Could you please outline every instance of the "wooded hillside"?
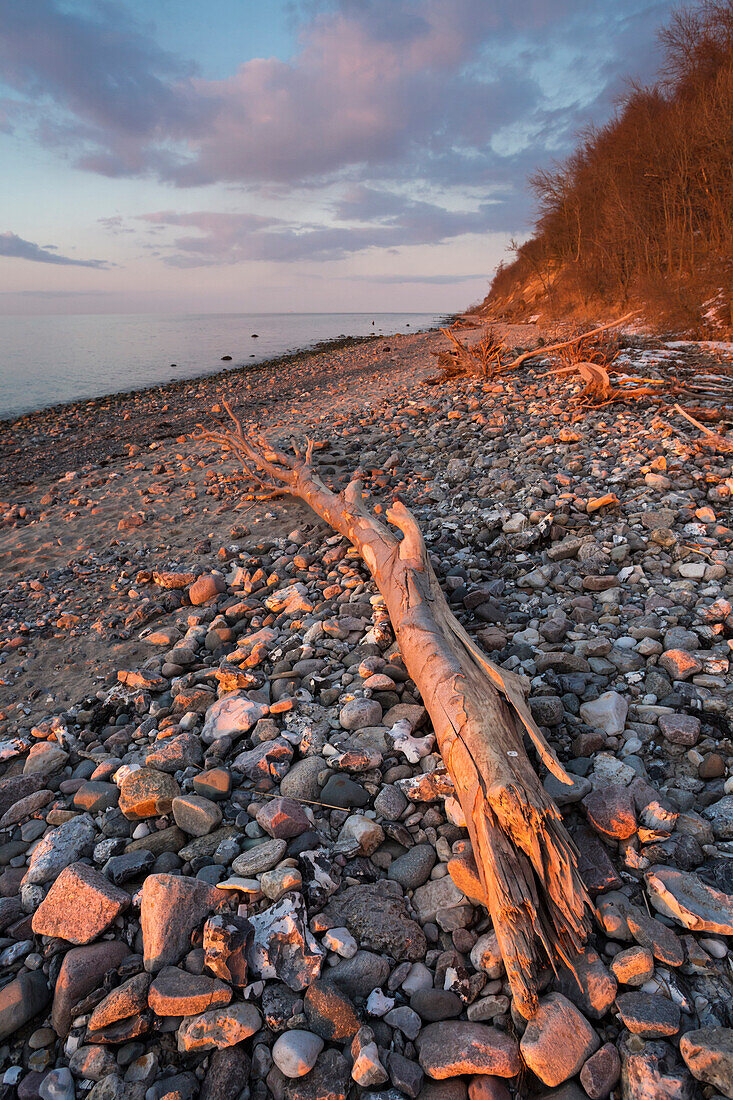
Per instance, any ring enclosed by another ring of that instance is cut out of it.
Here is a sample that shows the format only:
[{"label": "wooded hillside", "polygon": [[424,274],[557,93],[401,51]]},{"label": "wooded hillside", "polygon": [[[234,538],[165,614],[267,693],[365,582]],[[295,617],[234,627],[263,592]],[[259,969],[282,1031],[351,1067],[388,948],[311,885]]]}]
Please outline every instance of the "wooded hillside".
[{"label": "wooded hillside", "polygon": [[705,0],[701,5],[676,13],[661,33],[665,61],[655,84],[630,87],[609,123],[583,132],[577,149],[565,162],[535,174],[530,181],[538,202],[539,214],[532,237],[517,249],[515,261],[498,269],[486,305],[513,311],[541,303],[580,309],[604,303],[640,303],[656,315],[675,324],[727,328],[731,327],[731,260],[733,240],[733,0]]}]

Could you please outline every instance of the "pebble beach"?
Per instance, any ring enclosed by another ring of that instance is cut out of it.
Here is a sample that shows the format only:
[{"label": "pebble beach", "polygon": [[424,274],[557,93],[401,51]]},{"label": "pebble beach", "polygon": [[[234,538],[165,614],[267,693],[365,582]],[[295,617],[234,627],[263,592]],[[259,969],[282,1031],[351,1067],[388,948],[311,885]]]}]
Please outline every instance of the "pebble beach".
[{"label": "pebble beach", "polygon": [[[436,382],[445,336],[434,331],[345,343],[244,370],[34,413],[0,425],[0,968],[0,1072],[5,1095],[27,1100],[314,1100],[363,1096],[396,1100],[677,1098],[733,1096],[733,739],[733,457],[656,401],[581,407],[574,384],[540,358],[493,382],[470,376]],[[528,1023],[516,1011],[462,819],[416,686],[409,678],[370,574],[347,543],[298,501],[258,501],[241,471],[209,442],[193,439],[197,424],[225,423],[224,399],[244,421],[281,438],[311,436],[319,473],[337,489],[359,468],[371,503],[381,509],[397,494],[415,512],[452,610],[492,661],[523,676],[533,715],[574,780],[564,787],[531,757],[574,839],[599,920],[579,986],[570,972],[547,973],[538,1016]],[[630,335],[628,360],[688,373],[719,362],[702,348]],[[563,335],[527,324],[496,326],[509,347]]]}]

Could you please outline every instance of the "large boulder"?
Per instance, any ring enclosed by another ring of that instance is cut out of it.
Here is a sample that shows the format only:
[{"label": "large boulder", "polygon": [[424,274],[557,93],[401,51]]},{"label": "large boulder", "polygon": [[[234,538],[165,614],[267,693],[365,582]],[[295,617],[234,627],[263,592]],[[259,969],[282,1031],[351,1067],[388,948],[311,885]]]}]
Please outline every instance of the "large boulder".
[{"label": "large boulder", "polygon": [[141,920],[144,954],[144,963],[146,971],[155,973],[164,966],[176,963],[191,947],[191,932],[201,927],[206,918],[228,906],[230,899],[228,894],[197,879],[162,873],[148,876],[143,885],[141,905]]},{"label": "large boulder", "polygon": [[32,929],[35,934],[60,938],[77,945],[88,944],[107,929],[117,917],[130,906],[130,896],[125,891],[113,885],[98,869],[77,861],[62,871],[32,917]]},{"label": "large boulder", "polygon": [[468,1074],[489,1074],[501,1077],[513,1077],[520,1071],[521,1063],[518,1044],[512,1036],[484,1024],[459,1021],[441,1021],[424,1027],[416,1039],[420,1064],[427,1075],[436,1080]]},{"label": "large boulder", "polygon": [[680,1039],[680,1052],[689,1070],[697,1080],[712,1086],[726,1097],[733,1097],[733,1028],[704,1028],[688,1032]]}]

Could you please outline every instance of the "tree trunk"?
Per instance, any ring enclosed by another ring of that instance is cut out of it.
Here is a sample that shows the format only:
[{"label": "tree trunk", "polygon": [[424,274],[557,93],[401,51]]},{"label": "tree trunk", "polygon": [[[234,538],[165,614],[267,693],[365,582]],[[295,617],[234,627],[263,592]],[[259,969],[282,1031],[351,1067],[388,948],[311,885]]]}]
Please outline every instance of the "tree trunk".
[{"label": "tree trunk", "polygon": [[249,438],[227,406],[237,431],[203,431],[203,437],[231,448],[267,492],[284,491],[298,497],[354,545],[370,571],[384,599],[402,656],[431,718],[439,748],[464,813],[485,898],[496,931],[517,1008],[527,1018],[536,1012],[539,974],[548,962],[554,967],[559,957],[572,971],[588,937],[592,907],[577,868],[577,852],[554,803],[546,793],[524,750],[524,737],[528,733],[543,763],[561,782],[572,782],[530,715],[518,677],[492,664],[452,614],[431,566],[426,546],[414,517],[400,501],[386,511],[387,519],[403,533],[401,541],[363,506],[361,482],[355,480],[339,495],[326,488],[311,466],[312,445],[293,459],[262,438]]}]

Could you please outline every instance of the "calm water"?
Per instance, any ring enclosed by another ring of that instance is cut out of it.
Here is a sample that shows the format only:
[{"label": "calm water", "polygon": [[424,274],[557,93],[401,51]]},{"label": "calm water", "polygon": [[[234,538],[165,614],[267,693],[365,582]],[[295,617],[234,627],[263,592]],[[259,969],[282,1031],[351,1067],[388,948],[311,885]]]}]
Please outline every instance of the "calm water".
[{"label": "calm water", "polygon": [[[382,313],[290,314],[220,314],[161,316],[147,315],[0,316],[0,418],[49,406],[216,372],[225,368],[254,363],[342,336],[386,335],[432,328],[443,319],[437,314]],[[223,355],[232,355],[231,363],[220,362]]]}]

